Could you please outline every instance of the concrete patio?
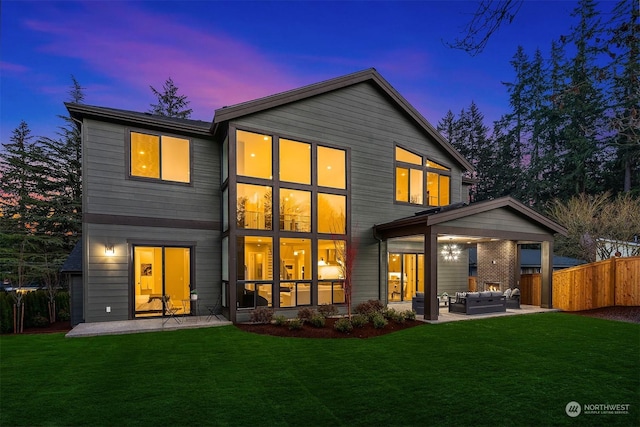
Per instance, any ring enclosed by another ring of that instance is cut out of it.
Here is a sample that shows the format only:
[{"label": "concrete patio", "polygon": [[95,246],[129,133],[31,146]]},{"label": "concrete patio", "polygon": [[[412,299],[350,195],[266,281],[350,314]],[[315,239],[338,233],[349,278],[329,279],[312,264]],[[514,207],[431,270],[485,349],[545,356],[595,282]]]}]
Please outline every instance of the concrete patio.
[{"label": "concrete patio", "polygon": [[[173,318],[159,318],[106,322],[80,323],[67,333],[65,337],[87,337],[91,336],[124,334],[165,331],[172,331],[183,329],[204,328],[231,325],[232,323],[220,315],[219,317],[199,316],[189,316]],[[448,307],[440,307],[439,319],[435,321],[425,320],[419,315],[416,319],[432,324],[438,324],[458,321],[473,320],[506,316],[553,312],[561,311],[557,309],[546,309],[530,305],[521,305],[521,309],[509,309],[505,312],[469,315],[448,312]],[[388,307],[403,311],[412,309],[411,303],[391,303]]]},{"label": "concrete patio", "polygon": [[219,317],[213,316],[190,316],[171,318],[162,318],[140,319],[120,321],[87,323],[80,323],[67,333],[65,337],[83,337],[105,335],[110,335],[179,330],[180,329],[204,328],[231,325],[232,323],[219,314]]},{"label": "concrete patio", "polygon": [[[468,315],[459,313],[450,313],[447,306],[440,306],[438,320],[423,320],[423,316],[419,315],[418,314],[417,319],[432,324],[438,324],[458,321],[486,319],[487,318],[520,315],[539,313],[556,312],[562,310],[556,309],[548,309],[537,306],[521,304],[521,309],[508,309],[504,312]],[[412,305],[410,301],[405,303],[393,303],[389,304],[389,308],[394,308],[401,311],[408,310],[412,310]]]}]

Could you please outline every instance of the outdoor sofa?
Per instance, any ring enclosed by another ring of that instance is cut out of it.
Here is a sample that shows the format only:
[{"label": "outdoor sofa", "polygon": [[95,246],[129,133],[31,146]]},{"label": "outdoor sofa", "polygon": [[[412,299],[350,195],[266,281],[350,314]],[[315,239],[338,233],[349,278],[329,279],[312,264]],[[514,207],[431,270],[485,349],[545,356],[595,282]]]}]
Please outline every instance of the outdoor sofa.
[{"label": "outdoor sofa", "polygon": [[479,314],[499,312],[506,312],[506,296],[501,292],[495,292],[488,291],[484,292],[457,292],[455,296],[449,296],[449,312],[468,314]]}]

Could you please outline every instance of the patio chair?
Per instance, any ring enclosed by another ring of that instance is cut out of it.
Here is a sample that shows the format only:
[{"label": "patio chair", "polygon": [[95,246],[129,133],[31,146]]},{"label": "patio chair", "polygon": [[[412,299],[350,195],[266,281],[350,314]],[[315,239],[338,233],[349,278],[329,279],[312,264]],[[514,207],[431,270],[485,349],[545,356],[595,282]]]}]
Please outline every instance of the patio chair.
[{"label": "patio chair", "polygon": [[219,295],[217,300],[215,304],[211,305],[207,305],[206,307],[209,313],[206,319],[207,321],[211,320],[214,316],[219,320],[221,320],[219,316],[222,314],[221,295]]},{"label": "patio chair", "polygon": [[166,295],[163,297],[164,309],[164,313],[166,317],[163,322],[163,325],[167,323],[172,317],[176,322],[180,324],[181,322],[180,318],[176,316],[176,315],[179,310],[179,308],[173,305],[171,301],[170,296]]}]

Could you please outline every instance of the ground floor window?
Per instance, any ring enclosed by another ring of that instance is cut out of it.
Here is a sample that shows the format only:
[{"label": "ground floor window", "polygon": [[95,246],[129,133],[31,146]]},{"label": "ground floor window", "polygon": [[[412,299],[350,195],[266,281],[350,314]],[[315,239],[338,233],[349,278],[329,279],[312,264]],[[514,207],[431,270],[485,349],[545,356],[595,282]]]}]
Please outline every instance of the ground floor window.
[{"label": "ground floor window", "polygon": [[424,276],[424,255],[413,253],[389,253],[388,258],[388,298],[390,302],[409,301],[415,296],[416,292],[424,292],[424,284],[422,279]]},{"label": "ground floor window", "polygon": [[186,314],[191,313],[190,293],[192,284],[191,277],[191,261],[192,249],[187,247],[149,246],[133,246],[133,265],[134,311],[134,317],[160,316],[171,312],[178,314]]},{"label": "ground floor window", "polygon": [[267,236],[238,236],[236,242],[236,271],[237,281],[235,287],[237,309],[251,309],[261,306],[286,308],[319,304],[345,304],[344,277],[344,254],[346,246],[345,240],[341,240],[289,237],[276,238]]}]

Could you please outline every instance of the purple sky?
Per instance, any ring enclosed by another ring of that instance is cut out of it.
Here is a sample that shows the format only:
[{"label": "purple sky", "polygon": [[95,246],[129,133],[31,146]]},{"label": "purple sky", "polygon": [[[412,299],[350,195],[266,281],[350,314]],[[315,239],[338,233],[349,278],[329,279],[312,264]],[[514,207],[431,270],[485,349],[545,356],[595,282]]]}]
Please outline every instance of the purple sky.
[{"label": "purple sky", "polygon": [[547,57],[552,39],[568,32],[572,22],[569,15],[576,5],[573,1],[525,1],[513,24],[502,28],[490,41],[484,52],[475,57],[444,46],[443,41],[454,41],[476,7],[476,3],[459,1],[365,2],[310,2],[136,1],[96,1],[74,2],[2,0],[1,4],[0,71],[0,141],[5,144],[22,119],[28,123],[34,135],[53,136],[62,121],[56,116],[67,114],[62,103],[68,99],[72,73],[85,89],[85,104],[147,112],[155,99],[148,86],[160,89],[169,76],[191,103],[192,119],[211,120],[216,108],[250,100],[372,67],[376,69],[435,126],[450,108],[455,114],[475,100],[489,123],[508,110],[508,97],[502,82],[512,80],[513,74],[509,62],[520,43],[531,56],[538,46]]}]

